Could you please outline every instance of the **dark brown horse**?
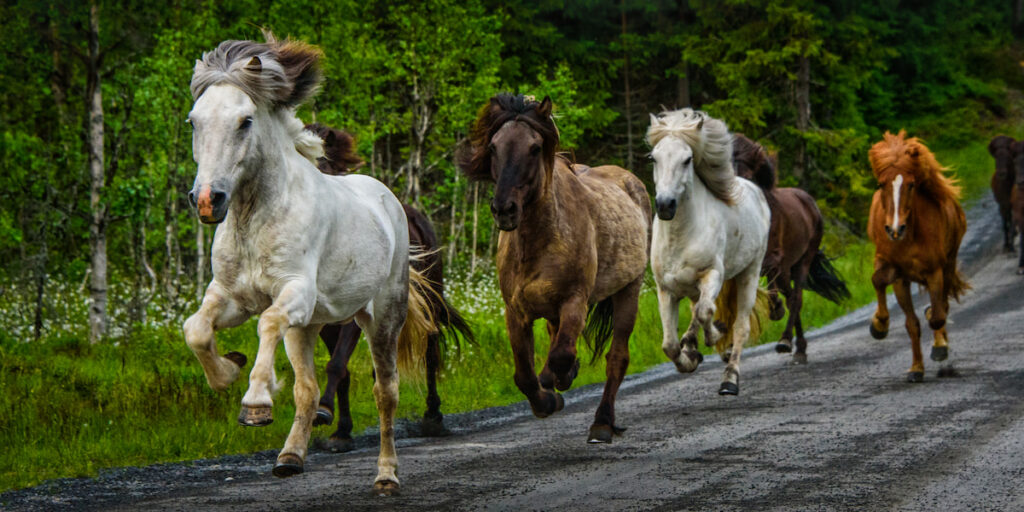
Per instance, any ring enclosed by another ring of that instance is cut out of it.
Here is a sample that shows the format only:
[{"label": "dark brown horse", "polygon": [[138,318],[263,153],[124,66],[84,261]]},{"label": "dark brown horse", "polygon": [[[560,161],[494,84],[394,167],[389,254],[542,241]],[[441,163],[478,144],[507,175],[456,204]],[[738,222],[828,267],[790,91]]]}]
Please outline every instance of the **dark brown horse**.
[{"label": "dark brown horse", "polygon": [[[1024,275],[1024,141],[1017,141],[1013,143],[1014,163],[1011,168],[1014,172],[1014,183],[1012,187],[1010,200],[1011,218],[1013,225],[1011,229],[1015,229],[1018,235],[1020,246],[1017,274]],[[1010,238],[1013,236],[1011,231]]]},{"label": "dark brown horse", "polygon": [[[506,306],[505,319],[514,356],[516,386],[528,399],[535,416],[543,418],[562,409],[564,403],[559,392],[569,388],[579,369],[576,345],[581,334],[591,342],[595,359],[602,353],[610,331],[612,339],[606,366],[607,381],[588,436],[589,443],[609,442],[624,430],[615,424],[614,401],[629,362],[628,341],[636,318],[639,295],[648,258],[652,209],[644,184],[629,171],[615,166],[589,167],[571,164],[556,154],[560,137],[551,117],[552,103],[549,97],[540,102],[522,95],[499,94],[479,111],[469,145],[460,151],[460,167],[470,179],[496,183],[491,209],[499,230],[497,262],[499,283]],[[551,343],[547,361],[538,378],[534,368],[533,323],[545,318]]]},{"label": "dark brown horse", "polygon": [[991,179],[991,187],[993,195],[999,208],[1004,236],[1004,251],[1013,252],[1014,230],[1011,211],[1011,190],[1015,182],[1015,161],[1018,157],[1021,145],[1012,138],[1004,135],[999,135],[992,139],[988,146],[988,150],[995,160],[995,170]]},{"label": "dark brown horse", "polygon": [[837,304],[851,296],[848,289],[819,246],[823,235],[823,218],[814,200],[807,192],[797,188],[780,188],[775,186],[777,177],[775,158],[760,145],[738,132],[734,137],[733,154],[734,166],[738,175],[755,182],[764,190],[771,214],[768,246],[760,274],[767,276],[769,292],[772,304],[771,320],[780,320],[786,313],[778,294],[783,293],[790,314],[780,341],[776,345],[776,352],[787,353],[792,351],[794,327],[796,332],[796,351],[793,356],[794,363],[806,363],[806,341],[801,323],[802,293],[804,287]]},{"label": "dark brown horse", "polygon": [[[472,331],[454,307],[444,298],[443,275],[443,259],[438,251],[439,243],[433,228],[426,216],[411,206],[403,204],[408,220],[410,247],[423,257],[413,260],[412,265],[429,280],[433,293],[424,294],[436,323],[442,330],[429,336],[425,356],[427,379],[427,408],[421,424],[423,436],[435,436],[447,434],[440,409],[441,402],[437,390],[436,380],[447,341],[458,342],[458,334],[471,343],[475,342]],[[333,403],[336,395],[338,407],[338,427],[325,444],[327,448],[336,452],[350,451],[353,446],[351,432],[353,427],[348,400],[350,377],[347,366],[362,331],[354,321],[346,324],[332,324],[324,327],[319,334],[332,356],[326,368],[328,377],[313,425],[329,425],[333,420]],[[357,168],[362,162],[354,152],[354,140],[348,133],[316,123],[305,127],[323,139],[325,156],[317,160],[317,166],[324,174],[343,175]]]},{"label": "dark brown horse", "polygon": [[[920,324],[914,310],[910,287],[912,281],[922,284],[929,290],[930,307],[925,310],[925,316],[934,332],[934,342],[930,359],[941,362],[948,358],[948,343],[945,329],[950,297],[957,298],[970,287],[957,269],[957,253],[966,228],[965,214],[959,203],[960,190],[953,180],[943,174],[944,169],[929,150],[917,138],[908,138],[902,129],[896,136],[886,131],[883,140],[875,144],[868,154],[879,188],[873,196],[867,232],[876,246],[873,280],[878,306],[870,325],[870,333],[877,339],[883,339],[888,333],[889,314],[886,299],[886,288],[892,284],[895,297],[906,317],[906,328],[911,341],[913,363],[907,375],[908,382],[922,382],[925,374],[920,344]],[[952,367],[946,366],[939,369],[938,377],[953,375]]]}]

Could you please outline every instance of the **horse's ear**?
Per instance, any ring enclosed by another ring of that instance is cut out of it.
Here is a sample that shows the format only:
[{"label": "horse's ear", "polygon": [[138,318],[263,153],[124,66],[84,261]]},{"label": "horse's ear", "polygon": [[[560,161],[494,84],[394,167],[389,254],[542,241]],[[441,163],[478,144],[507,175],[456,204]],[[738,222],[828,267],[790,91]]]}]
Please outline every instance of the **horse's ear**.
[{"label": "horse's ear", "polygon": [[553,104],[549,96],[545,96],[541,102],[537,109],[538,115],[543,119],[550,117],[553,109]]},{"label": "horse's ear", "polygon": [[247,64],[246,63],[245,70],[250,73],[259,74],[262,70],[262,63],[261,59],[257,56],[253,56]]},{"label": "horse's ear", "polygon": [[648,115],[650,115],[650,123],[652,127],[660,126],[661,122],[659,118],[659,117],[652,113]]},{"label": "horse's ear", "polygon": [[698,131],[702,129],[705,120],[705,116],[701,116],[696,128]]},{"label": "horse's ear", "polygon": [[325,146],[334,145],[337,139],[337,133],[333,130],[326,130],[326,134],[322,137]]}]

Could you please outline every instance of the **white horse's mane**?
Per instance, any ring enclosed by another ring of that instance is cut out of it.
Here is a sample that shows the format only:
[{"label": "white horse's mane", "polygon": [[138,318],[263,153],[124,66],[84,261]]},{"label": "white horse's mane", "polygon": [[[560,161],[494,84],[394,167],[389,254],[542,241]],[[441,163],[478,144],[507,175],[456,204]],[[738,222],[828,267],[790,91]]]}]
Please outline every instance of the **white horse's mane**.
[{"label": "white horse's mane", "polygon": [[318,158],[325,156],[324,143],[320,136],[306,129],[301,120],[295,115],[294,111],[289,111],[286,120],[286,125],[289,134],[293,139],[295,148],[300,154],[311,162],[316,167]]},{"label": "white horse's mane", "polygon": [[715,197],[729,204],[733,204],[736,199],[738,188],[736,175],[732,165],[732,135],[723,121],[711,117],[702,111],[697,111],[690,108],[685,108],[674,111],[665,111],[652,118],[652,123],[647,132],[647,142],[652,148],[665,138],[671,136],[679,139],[690,147],[694,154],[694,166],[696,173],[702,182]]}]

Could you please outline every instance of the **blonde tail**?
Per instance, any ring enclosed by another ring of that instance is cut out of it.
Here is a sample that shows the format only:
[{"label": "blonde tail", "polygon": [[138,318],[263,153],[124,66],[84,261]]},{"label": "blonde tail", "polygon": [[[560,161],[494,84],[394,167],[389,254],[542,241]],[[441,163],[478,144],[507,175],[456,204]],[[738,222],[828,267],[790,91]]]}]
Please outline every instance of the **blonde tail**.
[{"label": "blonde tail", "polygon": [[[724,329],[720,329],[722,334],[715,346],[717,352],[721,354],[732,348],[733,344],[732,327],[737,317],[737,297],[738,289],[733,279],[724,282],[721,290],[716,300],[716,312],[714,320],[716,324],[724,324]],[[770,308],[770,302],[768,293],[764,288],[758,287],[756,300],[750,315],[750,333],[748,339],[743,341],[745,345],[751,340],[758,340],[761,334],[763,318],[767,318]]]},{"label": "blonde tail", "polygon": [[[439,331],[426,295],[434,293],[429,280],[420,272],[410,265],[409,276],[408,309],[406,319],[398,339],[397,362],[400,372],[406,376],[417,378],[422,377],[428,336]],[[422,255],[414,255],[409,259],[414,260]]]}]

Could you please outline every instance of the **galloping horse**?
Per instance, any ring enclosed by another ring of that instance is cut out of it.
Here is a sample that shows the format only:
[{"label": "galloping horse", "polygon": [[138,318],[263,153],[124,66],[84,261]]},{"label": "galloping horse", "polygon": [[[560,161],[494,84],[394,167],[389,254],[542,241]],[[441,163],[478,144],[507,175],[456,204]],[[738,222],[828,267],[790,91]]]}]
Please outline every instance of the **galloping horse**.
[{"label": "galloping horse", "polygon": [[813,198],[801,188],[776,187],[776,166],[774,158],[759,144],[741,134],[734,135],[733,162],[737,175],[757,183],[764,191],[771,214],[771,223],[767,249],[761,268],[761,275],[767,276],[770,299],[772,303],[771,320],[781,320],[786,310],[778,296],[780,291],[786,298],[789,315],[782,337],[776,345],[776,352],[787,353],[792,351],[794,326],[796,331],[796,351],[793,355],[793,362],[800,364],[807,363],[806,348],[807,344],[801,323],[802,293],[804,287],[837,304],[850,296],[848,289],[819,247],[823,234],[823,218]]},{"label": "galloping horse", "polygon": [[[886,302],[886,288],[891,283],[897,300],[906,317],[906,328],[911,341],[913,362],[907,377],[907,382],[923,382],[924,367],[920,345],[920,324],[913,307],[910,284],[916,282],[928,287],[931,305],[924,313],[934,333],[934,343],[931,353],[931,360],[942,362],[948,358],[948,344],[945,326],[950,296],[957,299],[969,286],[957,269],[957,253],[966,228],[965,215],[958,201],[960,190],[953,180],[943,174],[944,169],[924,144],[916,138],[906,138],[906,132],[901,130],[896,136],[886,131],[884,138],[870,149],[869,157],[879,188],[874,194],[869,216],[868,233],[876,246],[873,282],[876,291],[878,306],[870,326],[872,336],[880,340],[888,334],[889,313]],[[938,377],[952,375],[952,367],[939,369]]]},{"label": "galloping horse", "polygon": [[[750,181],[738,179],[732,165],[733,141],[725,123],[702,112],[686,108],[653,116],[646,136],[654,163],[657,217],[654,221],[651,258],[663,328],[663,350],[680,372],[693,372],[704,358],[697,349],[698,326],[703,328],[707,346],[716,346],[720,353],[729,350],[728,361],[719,393],[725,395],[739,394],[739,366],[742,347],[760,328],[754,310],[757,302],[759,274],[768,243],[770,211],[762,190]],[[679,302],[684,296],[691,300],[692,321],[682,339],[677,339]]]},{"label": "galloping horse", "polygon": [[995,168],[990,185],[995,200],[999,208],[1004,236],[1004,251],[1013,252],[1014,227],[1012,222],[1011,205],[1011,190],[1015,182],[1015,160],[1018,156],[1018,149],[1020,145],[1012,138],[1004,135],[1000,135],[993,138],[988,145],[988,150],[995,160]]},{"label": "galloping horse", "polygon": [[424,278],[410,266],[408,231],[402,205],[384,184],[365,175],[329,176],[318,172],[310,160],[322,154],[322,141],[305,130],[293,110],[314,95],[321,79],[319,50],[300,42],[278,42],[267,32],[268,42],[226,41],[197,61],[190,87],[195,102],[188,119],[193,128],[193,153],[199,169],[189,197],[203,223],[219,224],[212,247],[213,276],[199,310],[184,323],[185,339],[203,366],[210,387],[222,391],[237,378],[246,358],[240,354],[218,355],[214,332],[239,325],[258,313],[259,348],[238,419],[243,426],[262,426],[272,422],[272,395],[282,386],[274,374],[274,354],[282,337],[295,374],[294,395],[296,410],[293,425],[272,473],[281,478],[302,472],[318,398],[313,353],[317,335],[325,324],[355,320],[368,335],[376,376],[374,393],[380,416],[380,453],[374,490],[387,495],[398,489],[393,420],[399,396],[397,365],[412,365],[413,354],[421,354],[428,333],[433,330],[427,305],[411,280],[423,285]]},{"label": "galloping horse", "polygon": [[[460,167],[470,179],[496,182],[491,209],[499,230],[497,262],[500,288],[506,305],[505,316],[515,364],[515,384],[528,399],[535,416],[543,418],[563,408],[564,402],[559,392],[569,388],[579,368],[575,343],[582,333],[593,345],[594,358],[599,357],[611,330],[612,342],[608,352],[604,393],[588,435],[588,443],[605,443],[624,430],[615,424],[614,400],[629,363],[628,340],[635,322],[649,245],[650,205],[644,184],[628,170],[613,166],[590,167],[573,165],[556,155],[559,137],[551,115],[553,102],[547,97],[541,103],[522,95],[499,94],[480,110],[469,145],[460,156]],[[551,343],[546,365],[538,377],[534,371],[533,322],[545,318]]]},{"label": "galloping horse", "polygon": [[[471,343],[475,342],[472,331],[458,312],[444,297],[443,278],[443,259],[440,253],[438,240],[432,225],[425,215],[411,206],[403,204],[408,221],[410,248],[422,257],[412,260],[413,267],[428,279],[430,291],[424,295],[436,324],[445,328],[428,335],[425,357],[427,377],[427,410],[421,422],[421,430],[424,435],[434,436],[447,434],[440,409],[441,401],[437,391],[437,378],[446,341],[458,342],[458,334]],[[330,425],[333,421],[333,403],[336,395],[338,406],[338,427],[325,444],[328,449],[337,452],[350,451],[353,447],[351,432],[353,427],[348,400],[350,377],[347,366],[362,331],[357,324],[352,322],[345,324],[329,324],[321,330],[320,335],[332,357],[326,367],[328,379],[312,425]],[[354,152],[354,141],[348,133],[315,122],[304,127],[324,140],[324,156],[317,159],[317,167],[325,174],[343,176],[363,162]]]}]

